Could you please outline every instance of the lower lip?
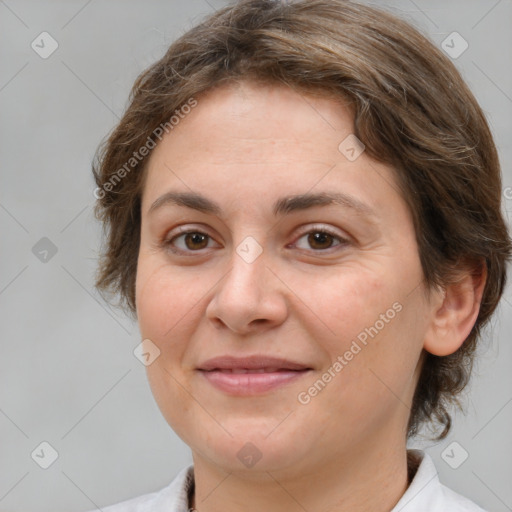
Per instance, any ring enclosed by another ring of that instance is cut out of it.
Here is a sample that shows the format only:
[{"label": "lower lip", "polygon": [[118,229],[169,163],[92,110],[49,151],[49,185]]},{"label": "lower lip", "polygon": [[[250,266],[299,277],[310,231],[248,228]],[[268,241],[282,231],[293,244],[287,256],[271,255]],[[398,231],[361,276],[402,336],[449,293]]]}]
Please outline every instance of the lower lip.
[{"label": "lower lip", "polygon": [[200,371],[208,381],[208,382],[218,389],[232,395],[243,396],[261,394],[297,380],[309,372],[311,370],[293,371],[282,370],[282,371],[267,373],[232,373],[217,371]]}]

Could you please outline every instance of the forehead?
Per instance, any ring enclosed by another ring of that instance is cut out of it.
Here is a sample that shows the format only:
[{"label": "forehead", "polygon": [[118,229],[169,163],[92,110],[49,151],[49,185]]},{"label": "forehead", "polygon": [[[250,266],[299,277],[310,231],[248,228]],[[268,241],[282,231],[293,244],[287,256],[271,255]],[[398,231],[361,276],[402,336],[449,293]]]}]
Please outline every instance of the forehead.
[{"label": "forehead", "polygon": [[[222,154],[222,163],[228,165],[232,162],[258,163],[260,153],[276,162],[300,160],[307,154],[309,160],[315,159],[325,162],[332,162],[330,155],[337,156],[339,142],[353,131],[353,117],[348,108],[343,106],[341,100],[324,96],[315,97],[284,85],[259,84],[252,82],[232,82],[207,91],[196,98],[197,105],[190,113],[183,117],[170,133],[166,135],[153,154],[159,154],[164,147],[174,146],[174,151],[179,150],[180,161],[195,160],[199,156],[213,160],[216,154]],[[329,144],[331,151],[326,154],[325,149]],[[293,146],[293,152],[285,152]],[[297,147],[298,140],[302,144]]]},{"label": "forehead", "polygon": [[197,97],[197,106],[174,127],[154,149],[147,166],[147,177],[143,197],[145,212],[156,198],[171,189],[187,192],[197,192],[232,202],[242,198],[246,201],[267,199],[273,204],[276,197],[286,194],[303,194],[310,191],[336,190],[356,196],[366,203],[376,206],[390,201],[382,195],[394,180],[394,172],[382,164],[371,160],[363,152],[357,159],[350,161],[340,149],[347,137],[353,137],[353,116],[351,111],[341,100],[299,92],[283,85],[264,85],[247,82],[226,84]]}]

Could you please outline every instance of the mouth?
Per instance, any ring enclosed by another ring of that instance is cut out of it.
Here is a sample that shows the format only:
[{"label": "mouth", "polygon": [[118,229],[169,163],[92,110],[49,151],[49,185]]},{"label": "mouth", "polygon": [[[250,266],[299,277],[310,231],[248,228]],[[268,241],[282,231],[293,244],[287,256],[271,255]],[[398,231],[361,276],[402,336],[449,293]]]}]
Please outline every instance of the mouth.
[{"label": "mouth", "polygon": [[224,369],[218,368],[210,370],[202,370],[205,371],[211,371],[209,372],[215,371],[223,373],[230,373],[243,374],[252,373],[250,374],[272,373],[286,371],[302,371],[300,370],[289,370],[282,368],[274,367],[276,368],[261,368],[257,369],[241,368],[236,368]]},{"label": "mouth", "polygon": [[265,356],[253,356],[242,358],[237,358],[230,356],[223,356],[205,361],[198,369],[210,385],[223,392],[235,396],[242,396],[263,394],[292,382],[312,371],[311,367],[298,362]]}]

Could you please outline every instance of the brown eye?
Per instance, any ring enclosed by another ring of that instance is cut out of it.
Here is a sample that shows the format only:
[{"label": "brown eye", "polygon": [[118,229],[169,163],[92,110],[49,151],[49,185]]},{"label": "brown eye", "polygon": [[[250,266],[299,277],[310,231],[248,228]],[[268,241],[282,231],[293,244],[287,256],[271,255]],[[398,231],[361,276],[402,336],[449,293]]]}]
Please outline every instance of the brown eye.
[{"label": "brown eye", "polygon": [[168,250],[174,253],[180,254],[184,254],[196,252],[199,252],[209,247],[209,242],[213,240],[207,233],[191,230],[189,231],[185,231],[163,242],[163,246]]},{"label": "brown eye", "polygon": [[184,237],[186,247],[191,250],[196,250],[205,248],[208,244],[208,235],[202,233],[196,232],[192,232],[184,234],[185,238]]},{"label": "brown eye", "polygon": [[308,234],[308,242],[311,247],[315,249],[326,249],[332,246],[333,240],[334,237],[328,233],[322,232],[312,232]]},{"label": "brown eye", "polygon": [[295,244],[297,248],[317,252],[326,251],[337,247],[342,248],[350,244],[349,240],[344,238],[337,234],[331,232],[325,228],[311,229],[301,235]]}]

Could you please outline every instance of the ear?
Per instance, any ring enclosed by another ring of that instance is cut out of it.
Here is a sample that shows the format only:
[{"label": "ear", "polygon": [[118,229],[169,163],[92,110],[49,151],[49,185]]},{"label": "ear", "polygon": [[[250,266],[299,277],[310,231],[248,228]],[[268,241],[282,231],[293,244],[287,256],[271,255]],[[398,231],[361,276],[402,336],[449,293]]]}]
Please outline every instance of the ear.
[{"label": "ear", "polygon": [[438,291],[433,292],[432,299],[431,323],[425,335],[424,344],[424,349],[434,355],[439,356],[445,356],[453,353],[460,348],[470,333],[477,319],[487,276],[487,268],[483,261],[477,269],[473,268],[460,272],[456,281],[448,284]]}]

